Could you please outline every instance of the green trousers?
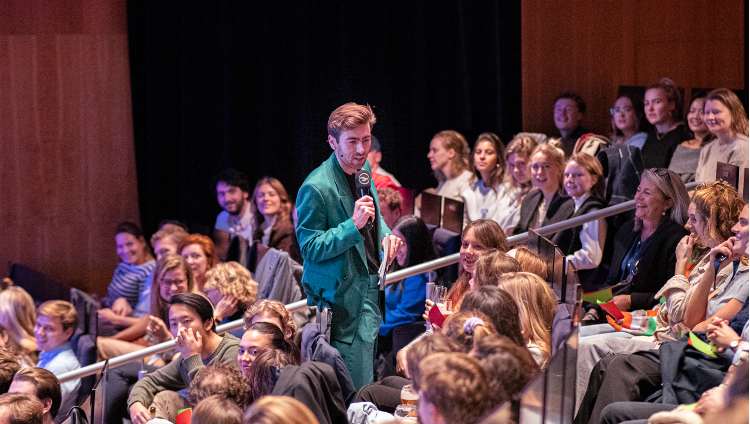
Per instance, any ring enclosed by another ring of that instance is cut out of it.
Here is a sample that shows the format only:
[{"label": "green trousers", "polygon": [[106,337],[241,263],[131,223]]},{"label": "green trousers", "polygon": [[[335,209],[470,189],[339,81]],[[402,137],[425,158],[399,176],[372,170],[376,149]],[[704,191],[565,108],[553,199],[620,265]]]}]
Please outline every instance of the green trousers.
[{"label": "green trousers", "polygon": [[382,319],[378,305],[379,297],[378,281],[377,276],[370,276],[370,284],[365,296],[360,319],[356,335],[351,343],[347,343],[336,340],[331,340],[331,345],[339,351],[350,373],[356,390],[373,382],[373,363],[379,329]]}]

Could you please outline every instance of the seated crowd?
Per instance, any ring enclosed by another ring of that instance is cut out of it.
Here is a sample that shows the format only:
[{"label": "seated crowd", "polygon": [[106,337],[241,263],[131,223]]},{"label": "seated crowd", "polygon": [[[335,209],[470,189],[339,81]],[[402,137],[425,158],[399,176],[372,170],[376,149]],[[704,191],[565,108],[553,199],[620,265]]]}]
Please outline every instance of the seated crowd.
[{"label": "seated crowd", "polygon": [[[217,174],[212,185],[221,208],[211,237],[191,233],[178,221],[164,221],[148,242],[138,225],[125,221],[114,230],[119,263],[98,311],[97,355],[102,361],[174,339],[174,349],[108,370],[105,422],[176,422],[183,409],[191,408],[193,423],[388,423],[401,416],[418,417],[422,423],[478,423],[505,402],[519,403],[525,387],[547,369],[560,345],[555,333],[561,321],[579,326],[575,394],[576,423],[616,423],[664,414],[670,422],[700,422],[739,410],[748,421],[748,206],[737,189],[715,178],[718,161],[748,168],[748,120],[739,98],[727,88],[693,94],[687,119],[683,121],[681,92],[666,77],[647,88],[644,99],[627,93],[614,101],[611,138],[594,135],[581,127],[586,104],[575,92],[560,95],[553,106],[558,138],[522,132],[505,145],[496,134],[482,133],[471,148],[458,131],[442,130],[430,140],[428,159],[438,181],[437,194],[465,202],[457,281],[440,284],[443,276],[430,271],[389,283],[384,289],[384,314],[379,329],[373,383],[356,388],[345,364],[308,311],[290,311],[284,306],[305,297],[298,275],[304,263],[295,232],[296,210],[281,181],[265,176],[252,189],[247,176],[233,169]],[[6,280],[0,293],[0,418],[0,422],[61,423],[80,400],[81,379],[60,382],[57,377],[82,366],[73,346],[80,312],[67,300],[50,300],[35,307],[30,294]],[[599,218],[546,237],[564,253],[566,265],[575,269],[586,297],[580,316],[562,316],[559,299],[548,282],[551,267],[529,247],[511,246],[506,238],[587,214],[626,200],[635,200],[635,211],[607,219]],[[384,222],[404,243],[389,271],[409,268],[437,258],[430,227],[417,215],[405,213],[400,182],[382,168],[380,142],[373,137],[369,160]],[[243,319],[244,328],[230,333],[217,333],[217,325]],[[635,154],[639,160],[617,164],[611,159]],[[702,184],[689,193],[684,184],[695,181]]]}]

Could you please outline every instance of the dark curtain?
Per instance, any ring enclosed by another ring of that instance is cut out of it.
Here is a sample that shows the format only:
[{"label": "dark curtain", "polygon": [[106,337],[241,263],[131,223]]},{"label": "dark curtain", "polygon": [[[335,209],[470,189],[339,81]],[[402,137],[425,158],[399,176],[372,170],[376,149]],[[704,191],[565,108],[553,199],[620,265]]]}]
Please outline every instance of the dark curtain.
[{"label": "dark curtain", "polygon": [[277,177],[293,197],[306,176],[331,154],[326,129],[328,115],[345,102],[370,103],[378,119],[372,133],[382,142],[383,168],[395,174],[404,186],[419,190],[436,186],[426,156],[432,135],[449,128],[464,133],[471,146],[479,133],[486,131],[498,133],[506,144],[521,125],[521,42],[520,1],[462,1],[440,2],[413,0],[405,1],[324,3],[316,1],[282,2],[274,1],[166,2],[128,1],[128,23],[135,147],[141,220],[147,233],[153,232],[162,219],[178,219],[191,224],[192,231],[211,228],[220,209],[209,185],[211,176],[225,167],[234,167],[248,174],[252,182],[265,175]]}]

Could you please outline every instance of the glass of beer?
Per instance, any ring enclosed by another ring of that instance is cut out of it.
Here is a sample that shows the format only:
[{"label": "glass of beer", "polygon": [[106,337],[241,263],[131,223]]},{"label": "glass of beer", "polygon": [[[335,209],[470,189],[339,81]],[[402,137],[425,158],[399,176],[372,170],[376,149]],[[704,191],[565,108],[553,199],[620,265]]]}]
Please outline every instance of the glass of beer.
[{"label": "glass of beer", "polygon": [[437,305],[440,311],[444,318],[446,318],[452,314],[452,301],[448,299],[447,299],[442,303],[437,303]]},{"label": "glass of beer", "polygon": [[401,400],[402,404],[407,405],[416,405],[418,398],[418,394],[411,384],[403,386],[401,393]]},{"label": "glass of beer", "polygon": [[430,296],[430,300],[432,300],[435,304],[444,303],[447,292],[447,288],[443,286],[435,285],[432,289]]}]

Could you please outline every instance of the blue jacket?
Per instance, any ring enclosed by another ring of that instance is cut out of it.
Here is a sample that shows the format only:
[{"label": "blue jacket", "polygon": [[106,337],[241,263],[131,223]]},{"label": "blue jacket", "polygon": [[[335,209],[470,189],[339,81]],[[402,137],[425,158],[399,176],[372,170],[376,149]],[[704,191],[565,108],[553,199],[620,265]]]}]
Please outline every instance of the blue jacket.
[{"label": "blue jacket", "polygon": [[[296,232],[304,262],[302,283],[308,298],[308,305],[330,306],[332,311],[331,339],[351,343],[358,327],[365,295],[370,284],[364,245],[364,238],[354,224],[352,217],[355,200],[352,195],[344,172],[333,153],[328,159],[310,174],[300,188],[297,197],[298,224]],[[380,215],[377,193],[372,181],[370,190],[376,209],[375,225],[377,234],[378,257],[383,256],[380,242],[390,231]],[[363,169],[371,170],[367,162]]]},{"label": "blue jacket", "polygon": [[414,322],[420,318],[424,311],[424,307],[426,295],[426,284],[428,280],[428,274],[425,273],[405,279],[402,293],[397,284],[393,284],[385,289],[386,311],[386,315],[384,321],[381,325],[379,332],[379,336],[386,336],[395,326]]}]

